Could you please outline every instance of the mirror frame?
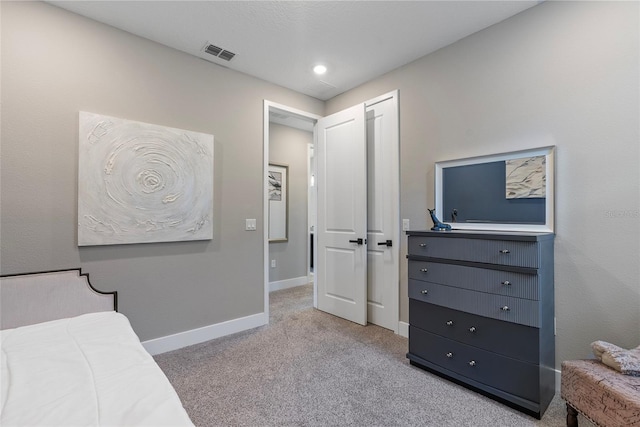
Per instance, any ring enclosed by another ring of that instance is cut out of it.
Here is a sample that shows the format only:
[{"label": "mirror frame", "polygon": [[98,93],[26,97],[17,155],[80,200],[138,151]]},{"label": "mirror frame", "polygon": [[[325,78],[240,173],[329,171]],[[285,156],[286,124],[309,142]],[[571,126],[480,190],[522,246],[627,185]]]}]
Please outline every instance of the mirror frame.
[{"label": "mirror frame", "polygon": [[[435,205],[437,217],[443,222],[450,225],[453,229],[466,230],[533,232],[547,232],[554,233],[555,213],[555,146],[548,146],[539,148],[482,156],[438,162],[435,163]],[[545,164],[546,168],[545,207],[545,224],[525,224],[493,222],[489,223],[473,223],[449,222],[443,221],[443,171],[448,168],[462,166],[509,160],[527,157],[542,156],[546,158]]]},{"label": "mirror frame", "polygon": [[[273,162],[269,162],[268,166],[267,175],[273,170],[282,173],[281,192],[281,200],[276,201],[268,199],[269,208],[268,209],[268,242],[288,242],[288,221],[289,193],[288,189],[289,185],[289,166],[285,164]],[[271,237],[275,233],[271,230],[273,225],[275,229],[276,223],[279,230],[284,230],[284,236]],[[272,203],[278,203],[278,209],[272,209]]]}]

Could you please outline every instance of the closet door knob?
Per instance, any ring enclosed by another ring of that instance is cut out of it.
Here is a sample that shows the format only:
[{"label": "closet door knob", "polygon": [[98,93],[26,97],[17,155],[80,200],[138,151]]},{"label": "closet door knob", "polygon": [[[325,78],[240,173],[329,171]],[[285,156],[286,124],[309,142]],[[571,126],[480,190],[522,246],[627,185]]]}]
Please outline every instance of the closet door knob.
[{"label": "closet door knob", "polygon": [[419,246],[423,248],[427,246],[427,244],[425,243],[420,243]]},{"label": "closet door knob", "polygon": [[446,322],[447,327],[448,326],[452,326],[453,325],[453,321],[450,320]]},{"label": "closet door knob", "polygon": [[469,366],[473,366],[472,367],[476,365],[476,362],[473,360],[472,359],[469,363]]},{"label": "closet door knob", "polygon": [[423,290],[422,289],[421,294],[425,295],[428,294],[428,290]]},{"label": "closet door knob", "polygon": [[473,333],[476,332],[476,328],[472,326],[472,327],[469,328],[469,331]]},{"label": "closet door knob", "polygon": [[428,272],[428,269],[427,268],[423,268],[419,270],[424,273]]},{"label": "closet door knob", "polygon": [[453,353],[452,352],[448,352],[447,354],[446,352],[446,356],[447,358],[451,358],[453,357]]}]

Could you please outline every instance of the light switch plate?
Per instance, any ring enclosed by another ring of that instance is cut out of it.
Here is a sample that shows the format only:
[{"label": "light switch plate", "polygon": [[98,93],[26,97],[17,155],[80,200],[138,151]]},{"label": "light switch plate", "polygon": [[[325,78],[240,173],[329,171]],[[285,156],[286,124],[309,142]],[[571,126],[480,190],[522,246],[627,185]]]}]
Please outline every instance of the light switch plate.
[{"label": "light switch plate", "polygon": [[404,231],[408,231],[410,228],[410,220],[408,219],[403,219],[402,222],[402,230]]},{"label": "light switch plate", "polygon": [[255,231],[257,226],[256,219],[246,219],[245,222],[245,230],[248,231]]}]

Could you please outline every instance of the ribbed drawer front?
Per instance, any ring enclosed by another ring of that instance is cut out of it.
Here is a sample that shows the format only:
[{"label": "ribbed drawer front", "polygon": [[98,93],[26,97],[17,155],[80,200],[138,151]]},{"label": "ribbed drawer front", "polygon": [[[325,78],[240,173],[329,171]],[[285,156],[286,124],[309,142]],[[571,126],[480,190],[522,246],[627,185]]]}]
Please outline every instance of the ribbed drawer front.
[{"label": "ribbed drawer front", "polygon": [[539,362],[539,329],[513,323],[501,321],[415,300],[409,299],[409,324],[432,333],[510,357],[524,360],[534,364]]},{"label": "ribbed drawer front", "polygon": [[539,328],[539,310],[537,301],[485,293],[420,281],[413,279],[409,279],[409,297],[418,300],[450,308],[500,320]]},{"label": "ribbed drawer front", "polygon": [[539,402],[539,367],[533,364],[506,357],[429,333],[410,325],[409,334],[409,352],[430,362],[479,382],[499,389],[534,402]]},{"label": "ribbed drawer front", "polygon": [[539,300],[538,274],[527,274],[465,266],[451,264],[409,260],[409,278],[477,291],[528,299]]},{"label": "ribbed drawer front", "polygon": [[419,256],[426,256],[436,258],[451,259],[492,264],[533,268],[537,268],[539,263],[538,246],[536,242],[530,242],[455,238],[439,237],[409,236],[408,240],[409,246],[409,254]]}]

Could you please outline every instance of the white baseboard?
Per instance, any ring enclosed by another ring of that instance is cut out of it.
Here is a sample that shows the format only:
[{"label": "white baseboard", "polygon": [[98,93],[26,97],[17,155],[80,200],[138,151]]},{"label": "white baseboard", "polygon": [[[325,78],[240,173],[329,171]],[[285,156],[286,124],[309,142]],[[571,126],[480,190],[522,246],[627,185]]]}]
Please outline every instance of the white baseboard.
[{"label": "white baseboard", "polygon": [[143,347],[152,355],[163,353],[228,335],[262,326],[268,323],[264,312],[252,315],[227,321],[154,339],[142,342]]},{"label": "white baseboard", "polygon": [[310,283],[308,276],[301,276],[294,278],[278,281],[272,282],[269,283],[269,292],[305,285]]},{"label": "white baseboard", "polygon": [[398,334],[403,337],[408,338],[409,334],[409,323],[401,321],[399,321],[398,326]]}]

